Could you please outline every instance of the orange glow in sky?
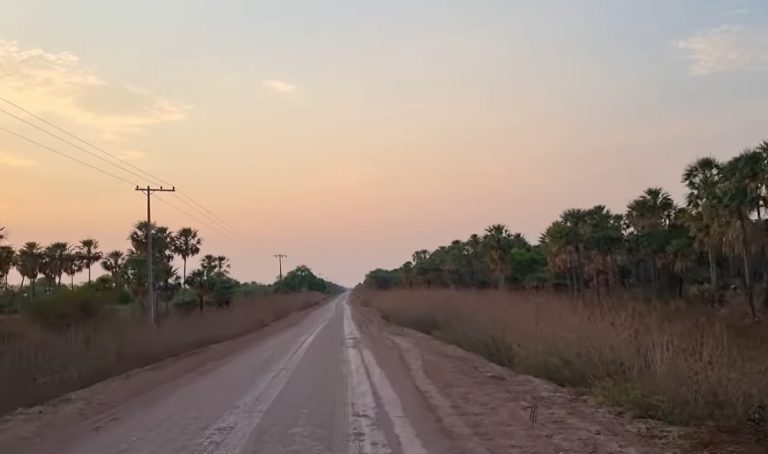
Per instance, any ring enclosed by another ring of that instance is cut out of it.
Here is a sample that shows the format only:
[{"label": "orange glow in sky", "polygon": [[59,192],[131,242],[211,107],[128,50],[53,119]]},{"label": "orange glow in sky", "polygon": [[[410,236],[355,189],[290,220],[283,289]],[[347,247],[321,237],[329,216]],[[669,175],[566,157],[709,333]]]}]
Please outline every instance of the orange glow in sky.
[{"label": "orange glow in sky", "polygon": [[[768,67],[768,24],[765,7],[745,1],[738,13],[719,2],[646,2],[632,6],[603,2],[486,2],[321,2],[300,1],[232,2],[130,2],[119,5],[92,0],[11,2],[0,18],[0,95],[178,187],[233,228],[235,239],[160,202],[154,203],[154,219],[174,229],[189,225],[202,231],[204,252],[231,256],[235,278],[270,282],[277,274],[276,252],[287,253],[287,266],[306,264],[332,280],[353,286],[373,267],[398,267],[413,251],[463,239],[493,223],[503,223],[533,240],[565,208],[604,204],[619,211],[647,186],[662,186],[680,198],[679,172],[693,158],[706,155],[728,157],[765,138]],[[145,217],[145,199],[131,186],[148,182],[111,168],[130,182],[119,181],[0,130],[0,226],[6,225],[11,243],[99,238],[103,250],[126,247],[131,224]],[[0,126],[107,170],[109,165],[0,112]],[[186,211],[191,209],[167,194],[160,197]],[[1,109],[31,119],[1,100]]]}]

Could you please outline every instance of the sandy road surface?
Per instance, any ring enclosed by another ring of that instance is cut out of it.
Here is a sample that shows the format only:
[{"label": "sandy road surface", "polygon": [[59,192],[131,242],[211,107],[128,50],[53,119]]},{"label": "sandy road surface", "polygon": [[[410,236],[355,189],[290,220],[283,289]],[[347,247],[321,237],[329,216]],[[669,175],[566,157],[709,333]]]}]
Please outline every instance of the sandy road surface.
[{"label": "sandy road surface", "polygon": [[66,427],[41,423],[38,433],[17,434],[28,421],[47,417],[28,410],[5,420],[0,429],[0,452],[117,453],[245,453],[265,452],[308,453],[427,453],[427,449],[406,416],[397,393],[360,337],[347,303],[348,295],[342,295],[310,313],[300,321],[234,352],[227,357],[193,370],[156,388],[100,411],[97,404],[84,410],[73,403],[78,397],[54,404],[57,423],[66,412],[78,422],[67,421]]},{"label": "sandy road surface", "polygon": [[[568,401],[554,386],[492,367],[481,359],[413,333],[388,326],[369,314],[352,310],[347,293],[314,310],[294,316],[258,333],[100,383],[47,405],[17,412],[0,422],[0,452],[29,453],[404,453],[408,454],[614,452],[618,453],[657,452],[622,427],[622,423],[594,409]],[[539,399],[543,421],[532,427],[525,407],[533,399]]]}]

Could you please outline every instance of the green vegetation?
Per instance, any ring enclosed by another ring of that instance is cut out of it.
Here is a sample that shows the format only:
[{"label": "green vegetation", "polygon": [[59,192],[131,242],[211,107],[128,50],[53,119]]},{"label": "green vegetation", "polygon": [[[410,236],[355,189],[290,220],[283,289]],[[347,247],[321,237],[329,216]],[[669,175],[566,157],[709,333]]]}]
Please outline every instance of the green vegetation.
[{"label": "green vegetation", "polygon": [[293,270],[287,273],[282,280],[278,280],[274,286],[274,290],[278,292],[287,293],[307,291],[312,291],[324,293],[339,293],[343,290],[340,286],[315,275],[306,265],[300,265]]},{"label": "green vegetation", "polygon": [[[144,221],[135,224],[128,236],[130,246],[127,251],[115,250],[103,253],[96,239],[85,239],[74,245],[64,242],[55,242],[47,246],[34,242],[26,242],[18,251],[6,243],[8,232],[0,226],[0,314],[10,315],[19,313],[48,325],[71,324],[94,317],[105,307],[111,305],[128,305],[143,311],[148,311],[146,242],[148,226]],[[168,316],[172,307],[183,312],[196,309],[202,313],[206,306],[228,308],[236,295],[247,296],[267,295],[274,292],[289,293],[312,291],[323,293],[337,292],[341,287],[314,275],[307,266],[300,266],[287,274],[283,280],[270,285],[254,283],[242,284],[230,277],[231,262],[226,256],[207,254],[202,257],[199,267],[187,274],[187,263],[189,259],[200,254],[203,242],[197,230],[186,226],[174,232],[167,227],[153,224],[152,229],[154,279],[158,301],[166,309],[158,315]],[[21,277],[20,285],[12,287],[8,285],[8,276],[14,268]],[[74,279],[79,272],[87,272],[87,283],[76,287]],[[92,280],[92,267],[99,263],[106,274]],[[182,262],[181,275],[172,263],[177,256]],[[65,274],[69,278],[66,284],[61,283]]]},{"label": "green vegetation", "polygon": [[519,233],[513,234],[504,225],[492,225],[481,235],[473,235],[465,241],[454,241],[433,251],[421,250],[414,252],[412,260],[393,270],[376,269],[366,276],[365,286],[378,289],[425,287],[478,288],[551,288],[567,291],[572,295],[594,295],[598,300],[618,292],[629,293],[647,301],[682,299],[719,307],[724,304],[728,294],[741,295],[752,318],[759,319],[756,294],[761,295],[762,306],[768,306],[768,220],[768,141],[723,163],[708,156],[693,162],[684,171],[682,180],[688,189],[683,207],[677,205],[666,191],[660,188],[649,188],[629,203],[624,214],[614,213],[601,204],[588,209],[568,209],[544,231],[537,244],[531,244]]}]

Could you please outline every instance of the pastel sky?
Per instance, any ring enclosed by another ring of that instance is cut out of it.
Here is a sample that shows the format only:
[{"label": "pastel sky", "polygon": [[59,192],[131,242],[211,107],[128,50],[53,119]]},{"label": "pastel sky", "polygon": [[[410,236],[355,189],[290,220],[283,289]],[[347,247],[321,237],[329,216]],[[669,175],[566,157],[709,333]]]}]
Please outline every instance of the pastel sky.
[{"label": "pastel sky", "polygon": [[[135,0],[124,3],[95,0],[3,0],[0,18],[0,95],[175,185],[225,220],[236,233],[236,241],[161,203],[155,203],[154,217],[165,226],[198,226],[205,240],[204,251],[231,256],[235,278],[270,282],[278,272],[273,253],[288,253],[287,266],[303,263],[341,284],[354,285],[373,267],[398,267],[413,251],[464,238],[492,223],[503,223],[533,240],[564,208],[605,204],[618,211],[647,186],[661,186],[681,197],[680,175],[685,164],[702,155],[729,157],[768,138],[768,5],[762,0],[581,0],[395,0],[385,1],[335,0]],[[130,225],[145,215],[145,199],[131,187],[0,130],[0,224],[8,228],[11,243],[99,238],[103,249],[125,248]],[[107,165],[0,112],[0,126],[108,170]],[[189,212],[176,198],[160,197]],[[131,184],[147,182],[121,173]],[[0,101],[2,109],[19,113]]]}]

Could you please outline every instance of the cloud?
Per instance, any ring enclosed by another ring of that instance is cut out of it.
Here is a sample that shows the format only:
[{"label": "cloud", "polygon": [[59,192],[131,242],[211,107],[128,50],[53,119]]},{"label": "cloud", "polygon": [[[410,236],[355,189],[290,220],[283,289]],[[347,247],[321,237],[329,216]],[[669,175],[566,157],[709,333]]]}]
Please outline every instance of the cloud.
[{"label": "cloud", "polygon": [[37,162],[32,160],[21,157],[16,156],[6,153],[0,152],[0,166],[13,167],[26,167],[33,166],[37,165]]},{"label": "cloud", "polygon": [[278,92],[286,93],[295,92],[297,88],[296,86],[287,82],[282,81],[278,80],[262,80],[262,86]]},{"label": "cloud", "polygon": [[104,138],[118,139],[129,133],[140,133],[149,126],[166,122],[178,121],[186,118],[190,106],[179,104],[168,99],[134,87],[116,83],[111,83],[98,76],[93,70],[83,65],[77,56],[69,52],[50,52],[37,48],[25,48],[15,41],[0,40],[0,96],[16,102],[35,113],[52,114],[99,131]]},{"label": "cloud", "polygon": [[768,28],[761,27],[727,24],[719,27],[702,30],[691,37],[677,42],[676,46],[685,53],[691,63],[691,74],[699,76],[719,73],[749,71],[768,71]]},{"label": "cloud", "polygon": [[736,8],[738,9],[731,10],[726,13],[727,16],[741,16],[750,14],[751,10],[748,8]]}]

